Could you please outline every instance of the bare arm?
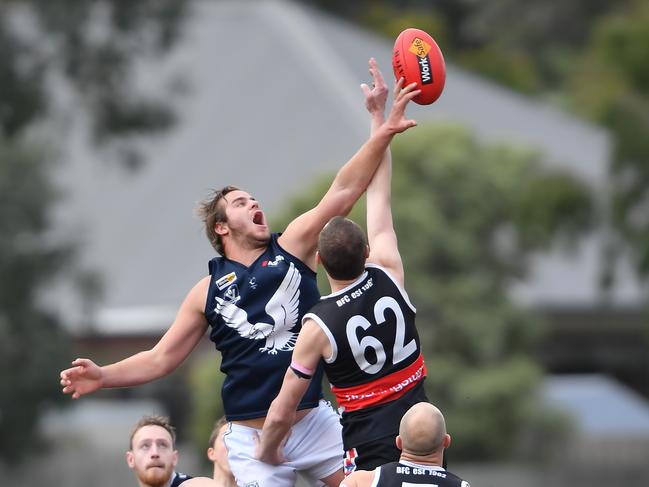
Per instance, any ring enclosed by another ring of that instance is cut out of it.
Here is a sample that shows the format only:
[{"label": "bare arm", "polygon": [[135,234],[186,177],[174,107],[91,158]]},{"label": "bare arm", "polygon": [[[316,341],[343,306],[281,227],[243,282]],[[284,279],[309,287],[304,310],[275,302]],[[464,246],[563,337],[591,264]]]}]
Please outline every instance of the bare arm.
[{"label": "bare arm", "polygon": [[118,362],[101,367],[88,359],[77,359],[72,362],[73,367],[63,370],[60,374],[60,382],[63,387],[62,391],[76,399],[85,394],[91,393],[101,388],[124,387],[147,383],[170,373],[188,356],[205,332],[207,327],[204,309],[209,281],[209,276],[200,281],[189,293],[182,304],[174,322],[166,333],[152,349],[138,353]]},{"label": "bare arm", "polygon": [[376,129],[370,138],[350,160],[340,169],[328,191],[316,207],[295,219],[287,228],[280,238],[280,244],[288,251],[308,264],[312,269],[316,269],[315,254],[319,232],[332,217],[339,215],[347,215],[367,187],[394,135],[416,125],[416,121],[405,118],[405,109],[409,101],[419,93],[414,83],[402,89],[403,80],[399,80],[395,89],[396,95],[390,114],[385,122]]},{"label": "bare arm", "polygon": [[[392,165],[390,148],[388,147],[385,151],[381,162],[367,188],[367,223],[368,241],[370,248],[369,262],[373,262],[386,268],[403,287],[404,283],[404,273],[401,258],[398,250],[396,234],[393,227],[391,208],[391,189],[390,189]],[[381,100],[372,97],[369,90],[366,86],[363,90],[366,95],[366,106],[372,117],[372,132],[376,131],[382,122],[377,113],[382,113]],[[387,88],[380,72],[374,63],[375,74],[374,75],[375,85],[383,85],[387,94]],[[395,99],[398,94],[395,87]],[[383,98],[383,108],[385,103],[385,98]]]},{"label": "bare arm", "polygon": [[[296,419],[296,410],[311,381],[310,379],[299,377],[289,368],[286,372],[281,389],[277,397],[272,402],[265,420],[257,450],[257,457],[267,463],[278,464],[283,462],[283,455],[281,451],[282,443]],[[311,320],[306,320],[298,337],[292,356],[292,361],[314,372],[329,343],[328,339],[316,323]]]}]

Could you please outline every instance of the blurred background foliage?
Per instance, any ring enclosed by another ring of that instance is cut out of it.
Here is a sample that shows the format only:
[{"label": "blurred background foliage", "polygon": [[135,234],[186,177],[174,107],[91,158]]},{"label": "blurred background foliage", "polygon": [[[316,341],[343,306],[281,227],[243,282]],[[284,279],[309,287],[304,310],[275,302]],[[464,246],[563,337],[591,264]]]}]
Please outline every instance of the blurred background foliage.
[{"label": "blurred background foliage", "polygon": [[21,457],[22,453],[33,446],[38,424],[36,420],[44,405],[62,401],[58,385],[44,370],[62,366],[69,357],[68,338],[60,326],[55,315],[38,304],[38,295],[51,281],[53,276],[71,261],[73,246],[68,241],[57,245],[45,244],[42,240],[47,229],[48,208],[57,198],[56,191],[49,182],[45,168],[47,162],[43,155],[7,138],[0,137],[0,277],[0,368],[2,375],[0,382],[0,458],[12,462]]},{"label": "blurred background foliage", "polygon": [[177,39],[185,7],[183,2],[156,0],[133,2],[118,0],[71,1],[67,0],[37,1],[0,1],[0,276],[0,368],[3,372],[0,399],[0,460],[13,464],[38,442],[38,418],[47,405],[64,401],[58,384],[49,371],[62,369],[70,361],[69,341],[57,316],[41,306],[41,294],[60,272],[74,268],[74,239],[55,243],[47,237],[51,229],[53,204],[61,196],[51,179],[61,153],[55,142],[61,126],[45,128],[42,123],[46,118],[66,120],[53,87],[67,86],[72,97],[68,109],[83,111],[93,141],[107,151],[110,159],[135,170],[141,162],[137,149],[137,136],[170,127],[174,119],[172,110],[165,102],[138,91],[133,74],[136,59],[144,55],[156,56],[164,53]]},{"label": "blurred background foliage", "polygon": [[191,410],[189,426],[191,441],[202,459],[207,462],[205,452],[208,447],[208,441],[216,421],[224,415],[223,405],[221,399],[221,390],[224,380],[224,376],[220,371],[220,356],[216,359],[213,352],[208,355],[202,356],[192,364],[189,377],[190,385],[190,398]]},{"label": "blurred background foliage", "polygon": [[[513,455],[521,446],[545,444],[563,421],[537,405],[533,393],[542,373],[530,354],[544,327],[539,318],[512,305],[504,291],[513,280],[524,277],[528,259],[536,251],[572,239],[593,221],[593,204],[584,186],[562,174],[543,170],[536,163],[540,155],[519,147],[482,145],[461,127],[421,127],[395,145],[394,214],[407,272],[407,288],[419,311],[419,324],[429,366],[428,393],[445,410],[454,427],[454,456]],[[74,241],[53,244],[44,237],[51,228],[50,206],[60,196],[49,178],[60,155],[55,143],[60,126],[42,126],[43,119],[64,117],[52,87],[68,86],[66,106],[84,112],[90,137],[111,161],[135,170],[143,163],[136,146],[140,135],[172,127],[175,117],[167,98],[138,91],[134,63],[143,56],[163,56],[180,37],[188,3],[171,0],[50,0],[8,0],[0,2],[0,343],[3,377],[0,399],[0,459],[12,462],[34,445],[38,413],[48,404],[62,400],[57,385],[43,370],[57,370],[65,356],[67,339],[56,317],[38,304],[43,287],[64,268],[74,268]],[[404,27],[416,26],[427,30],[437,39],[448,60],[515,90],[541,98],[582,115],[609,129],[614,141],[610,214],[618,232],[606,257],[613,261],[620,248],[632,249],[640,276],[649,273],[649,201],[649,4],[641,0],[492,0],[484,3],[473,0],[325,0],[307,2],[392,38]],[[220,388],[215,359],[193,371],[194,408],[194,430],[202,451],[220,406],[211,402]],[[314,202],[328,185],[328,178],[289,204],[276,229]],[[495,422],[484,424],[474,410],[486,411]],[[361,207],[353,217],[361,223],[364,219]]]}]

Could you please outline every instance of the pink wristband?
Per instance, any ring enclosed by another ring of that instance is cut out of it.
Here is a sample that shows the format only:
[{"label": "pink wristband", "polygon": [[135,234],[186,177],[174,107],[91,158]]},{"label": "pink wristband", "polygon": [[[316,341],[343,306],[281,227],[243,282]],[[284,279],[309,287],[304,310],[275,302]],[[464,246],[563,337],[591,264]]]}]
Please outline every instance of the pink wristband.
[{"label": "pink wristband", "polygon": [[313,376],[314,370],[305,367],[301,365],[294,361],[292,361],[290,365],[291,368],[304,374],[309,376]]}]

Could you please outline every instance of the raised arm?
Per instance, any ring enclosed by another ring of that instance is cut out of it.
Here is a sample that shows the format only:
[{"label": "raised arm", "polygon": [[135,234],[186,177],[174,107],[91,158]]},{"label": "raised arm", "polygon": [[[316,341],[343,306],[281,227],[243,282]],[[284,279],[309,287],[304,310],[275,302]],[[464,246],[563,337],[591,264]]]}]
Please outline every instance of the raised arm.
[{"label": "raised arm", "polygon": [[284,440],[296,419],[296,410],[311,381],[310,377],[315,371],[321,358],[329,345],[328,339],[317,324],[311,320],[306,319],[299,335],[293,352],[291,368],[287,369],[281,389],[278,395],[272,402],[265,420],[262,432],[257,447],[257,458],[266,463],[279,464],[285,460],[281,449]]},{"label": "raised arm", "polygon": [[[397,244],[397,240],[393,226],[391,208],[391,191],[390,187],[392,166],[390,147],[385,150],[382,160],[367,188],[367,223],[368,241],[370,248],[369,262],[373,262],[384,267],[404,286],[404,276],[403,267]],[[381,101],[372,97],[368,87],[364,87],[363,90],[366,96],[366,106],[372,117],[372,132],[378,130],[382,122],[380,114]],[[380,72],[374,63],[374,74],[375,86],[382,85],[387,96],[387,89]],[[395,90],[395,98],[399,95]],[[383,97],[383,107],[386,101]]]},{"label": "raised arm", "polygon": [[360,149],[338,172],[331,186],[316,207],[295,219],[287,228],[280,238],[280,244],[288,251],[308,264],[312,269],[316,269],[315,253],[319,232],[332,217],[339,215],[347,215],[367,187],[394,135],[416,125],[416,121],[405,118],[405,110],[409,101],[419,93],[414,83],[402,89],[403,79],[397,82],[395,90],[396,96],[387,120],[376,129],[369,139]]},{"label": "raised arm", "polygon": [[207,323],[204,313],[209,277],[209,275],[198,283],[188,294],[183,303],[173,324],[156,345],[152,349],[138,353],[118,362],[101,367],[88,359],[80,358],[72,362],[73,367],[64,370],[59,374],[63,393],[71,394],[73,400],[102,388],[126,387],[147,383],[170,373],[189,355],[207,329]]},{"label": "raised arm", "polygon": [[402,261],[398,248],[397,236],[394,230],[391,207],[391,185],[392,163],[390,149],[388,148],[367,189],[367,229],[370,251],[368,262],[375,263],[386,268],[399,283],[404,287],[404,273]]}]

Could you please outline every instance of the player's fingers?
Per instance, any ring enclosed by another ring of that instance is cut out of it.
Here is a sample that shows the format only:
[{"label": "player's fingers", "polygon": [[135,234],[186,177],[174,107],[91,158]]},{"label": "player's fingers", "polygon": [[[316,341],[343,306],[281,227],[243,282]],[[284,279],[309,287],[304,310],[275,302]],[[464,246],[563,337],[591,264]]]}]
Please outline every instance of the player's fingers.
[{"label": "player's fingers", "polygon": [[398,98],[395,100],[395,104],[399,105],[406,104],[415,97],[421,93],[421,90],[417,89],[413,89],[414,87],[410,85],[399,92]]},{"label": "player's fingers", "polygon": [[403,99],[410,101],[421,93],[421,90],[417,89],[403,94]]},{"label": "player's fingers", "polygon": [[375,77],[376,72],[378,69],[378,67],[375,58],[371,57],[368,62],[369,66],[369,73],[373,76],[371,77]]},{"label": "player's fingers", "polygon": [[411,92],[417,88],[417,84],[416,81],[405,86],[401,89],[400,94],[403,95],[407,94],[410,92]]},{"label": "player's fingers", "polygon": [[403,77],[402,77],[398,79],[394,87],[393,94],[394,98],[397,99],[402,88],[404,81],[405,81]]},{"label": "player's fingers", "polygon": [[382,90],[387,89],[387,85],[386,84],[383,76],[381,72],[377,67],[374,71],[373,76],[374,84],[375,88],[378,88]]},{"label": "player's fingers", "polygon": [[368,85],[364,83],[363,82],[360,86],[361,90],[363,94],[366,98],[370,95],[371,91]]},{"label": "player's fingers", "polygon": [[408,119],[410,120],[406,120],[405,123],[406,127],[409,128],[416,126],[417,126],[417,121],[413,119]]},{"label": "player's fingers", "polygon": [[397,127],[396,132],[400,133],[404,132],[409,129],[416,126],[417,122],[414,120],[405,120],[401,122],[400,122],[398,126]]}]

